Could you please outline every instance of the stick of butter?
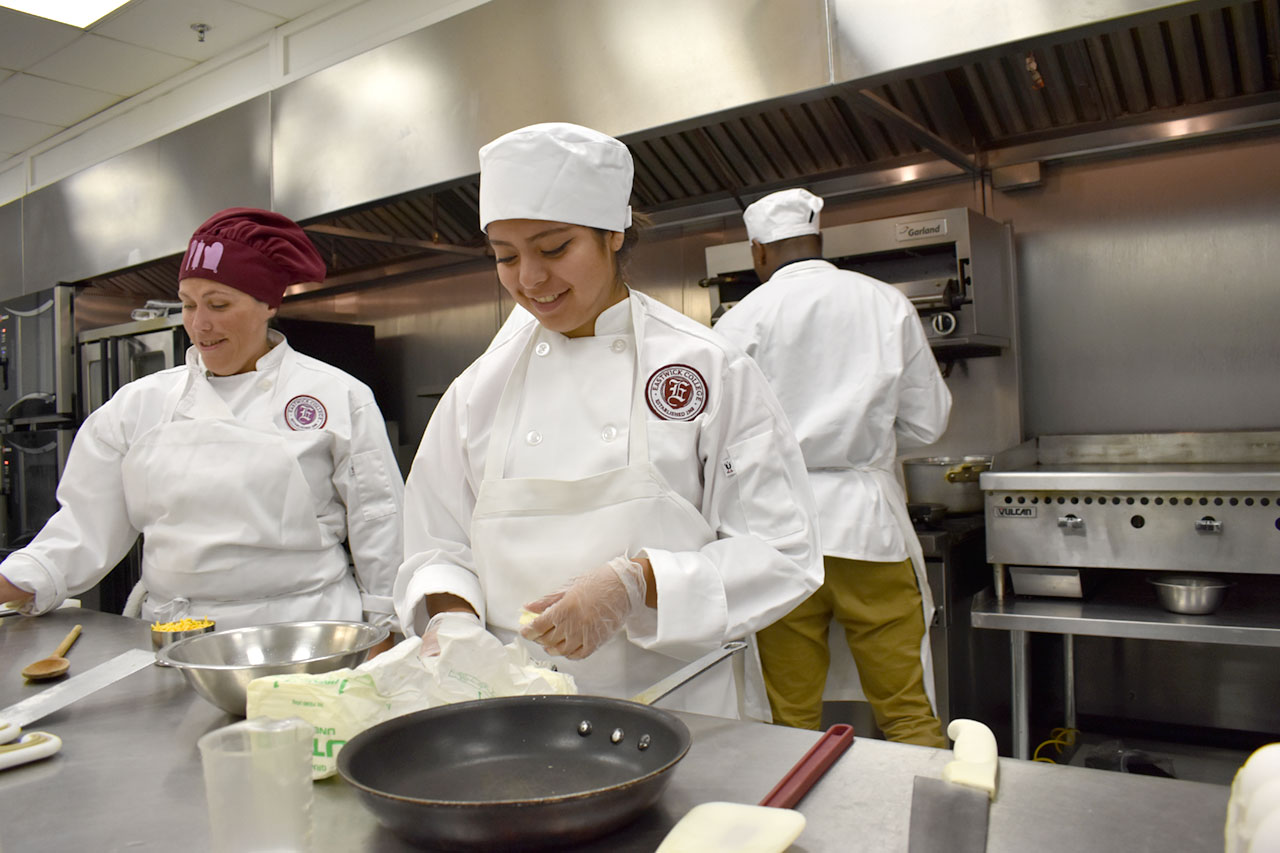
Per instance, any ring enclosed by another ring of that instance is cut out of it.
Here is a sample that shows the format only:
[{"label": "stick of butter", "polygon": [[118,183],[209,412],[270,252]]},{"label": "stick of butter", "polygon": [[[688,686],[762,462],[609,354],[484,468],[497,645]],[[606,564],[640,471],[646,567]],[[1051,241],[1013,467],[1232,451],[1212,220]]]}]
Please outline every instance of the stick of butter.
[{"label": "stick of butter", "polygon": [[535,613],[525,608],[521,608],[518,621],[521,628],[526,626],[536,619],[540,614]]}]

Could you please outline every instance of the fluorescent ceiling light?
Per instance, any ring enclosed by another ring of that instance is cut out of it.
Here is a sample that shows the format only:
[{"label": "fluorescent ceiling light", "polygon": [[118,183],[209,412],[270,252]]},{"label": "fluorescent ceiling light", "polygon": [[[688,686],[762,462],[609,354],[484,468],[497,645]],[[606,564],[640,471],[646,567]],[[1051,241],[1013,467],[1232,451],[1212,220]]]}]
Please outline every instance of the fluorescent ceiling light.
[{"label": "fluorescent ceiling light", "polygon": [[86,28],[109,13],[126,4],[130,0],[5,0],[0,6],[28,14],[45,18],[80,28]]}]

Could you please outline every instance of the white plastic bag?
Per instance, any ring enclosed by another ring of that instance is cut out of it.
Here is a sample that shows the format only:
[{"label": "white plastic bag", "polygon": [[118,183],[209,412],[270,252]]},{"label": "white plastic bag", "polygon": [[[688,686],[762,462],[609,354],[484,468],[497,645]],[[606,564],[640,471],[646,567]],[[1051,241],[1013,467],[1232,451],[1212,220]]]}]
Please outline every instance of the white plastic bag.
[{"label": "white plastic bag", "polygon": [[301,674],[263,677],[250,682],[247,691],[247,716],[302,717],[316,728],[313,746],[313,780],[336,774],[337,757],[342,745],[363,730],[392,717],[440,705],[483,698],[539,694],[576,694],[574,679],[530,658],[524,645],[518,640],[506,645],[480,626],[447,624],[439,631],[440,655],[424,659],[417,654],[422,640],[413,636],[354,669],[343,669],[321,674]]}]

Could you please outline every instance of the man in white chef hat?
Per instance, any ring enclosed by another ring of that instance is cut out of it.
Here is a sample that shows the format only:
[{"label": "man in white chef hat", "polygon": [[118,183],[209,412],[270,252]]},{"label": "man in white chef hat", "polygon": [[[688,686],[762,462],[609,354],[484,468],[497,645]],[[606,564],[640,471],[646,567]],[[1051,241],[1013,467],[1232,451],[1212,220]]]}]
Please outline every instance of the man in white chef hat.
[{"label": "man in white chef hat", "polygon": [[758,636],[767,689],[775,722],[817,730],[830,659],[828,640],[832,619],[843,626],[864,693],[884,734],[891,740],[947,748],[932,702],[933,682],[927,630],[933,610],[923,557],[894,468],[898,449],[936,442],[947,426],[951,400],[914,307],[898,289],[867,276],[838,268],[823,259],[819,216],[824,201],[801,187],[765,195],[743,212],[755,269],[763,283],[721,316],[714,329],[752,354],[769,380],[798,437],[819,508],[826,581],[815,594]]},{"label": "man in white chef hat", "polygon": [[[574,677],[582,693],[630,697],[727,640],[746,637],[790,611],[822,583],[815,508],[799,446],[756,363],[700,324],[627,286],[621,260],[636,236],[630,208],[632,159],[624,143],[590,128],[550,122],[513,131],[480,148],[480,223],[493,250],[499,283],[534,321],[512,322],[444,394],[425,432],[406,484],[406,559],[396,581],[396,606],[408,630],[422,633],[424,654],[487,629],[506,642],[518,632]],[[703,674],[664,701],[665,706],[734,718],[740,709],[729,667]],[[747,668],[759,688],[745,713],[769,719],[755,655]]]}]

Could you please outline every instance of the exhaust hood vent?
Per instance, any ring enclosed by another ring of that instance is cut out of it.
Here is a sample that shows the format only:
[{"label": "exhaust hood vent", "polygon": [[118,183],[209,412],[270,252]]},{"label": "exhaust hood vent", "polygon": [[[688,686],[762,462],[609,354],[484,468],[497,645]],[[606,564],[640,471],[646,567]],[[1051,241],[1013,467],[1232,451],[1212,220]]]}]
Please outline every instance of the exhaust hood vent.
[{"label": "exhaust hood vent", "polygon": [[[1249,131],[1275,133],[1280,124],[1280,2],[1275,0],[1226,4],[1175,3],[1163,20],[1144,15],[1137,24],[1121,22],[988,49],[914,75],[910,70],[867,85],[845,83],[625,137],[636,160],[633,206],[654,216],[659,227],[733,214],[762,193],[801,182],[830,196],[917,186],[923,181],[968,178],[978,171]],[[478,227],[478,177],[471,175],[305,222],[329,263],[332,282],[355,284],[385,266],[431,268],[473,262],[485,245]],[[177,259],[169,259],[93,281],[98,285],[155,296],[159,287],[172,289]]]}]

